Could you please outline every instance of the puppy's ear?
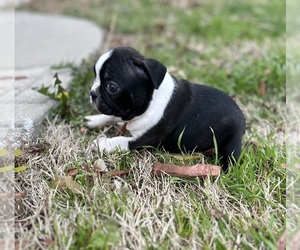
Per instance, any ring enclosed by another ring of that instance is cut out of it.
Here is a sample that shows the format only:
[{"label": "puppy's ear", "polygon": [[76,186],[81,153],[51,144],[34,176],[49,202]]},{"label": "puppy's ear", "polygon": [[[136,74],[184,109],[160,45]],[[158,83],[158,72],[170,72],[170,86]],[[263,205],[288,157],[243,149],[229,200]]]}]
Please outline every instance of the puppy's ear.
[{"label": "puppy's ear", "polygon": [[158,61],[154,59],[148,58],[144,58],[140,60],[140,62],[148,76],[151,80],[155,89],[158,89],[160,85],[164,78],[167,71],[167,68],[162,64]]}]

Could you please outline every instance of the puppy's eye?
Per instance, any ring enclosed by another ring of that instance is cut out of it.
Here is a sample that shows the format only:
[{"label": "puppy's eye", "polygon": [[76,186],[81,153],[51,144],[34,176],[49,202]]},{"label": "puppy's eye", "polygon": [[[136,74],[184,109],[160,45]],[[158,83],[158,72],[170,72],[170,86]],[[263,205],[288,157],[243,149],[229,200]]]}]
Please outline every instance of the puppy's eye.
[{"label": "puppy's eye", "polygon": [[111,94],[114,94],[118,92],[119,88],[117,84],[113,83],[108,83],[106,86],[107,91]]}]

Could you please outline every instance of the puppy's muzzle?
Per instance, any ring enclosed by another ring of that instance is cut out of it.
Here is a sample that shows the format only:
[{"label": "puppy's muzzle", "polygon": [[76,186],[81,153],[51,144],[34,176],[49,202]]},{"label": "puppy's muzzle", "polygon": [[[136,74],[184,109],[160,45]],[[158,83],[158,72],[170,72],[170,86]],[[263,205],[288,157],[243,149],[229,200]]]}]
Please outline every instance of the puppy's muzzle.
[{"label": "puppy's muzzle", "polygon": [[91,90],[90,93],[91,102],[94,103],[95,102],[97,97],[97,93],[93,90]]}]

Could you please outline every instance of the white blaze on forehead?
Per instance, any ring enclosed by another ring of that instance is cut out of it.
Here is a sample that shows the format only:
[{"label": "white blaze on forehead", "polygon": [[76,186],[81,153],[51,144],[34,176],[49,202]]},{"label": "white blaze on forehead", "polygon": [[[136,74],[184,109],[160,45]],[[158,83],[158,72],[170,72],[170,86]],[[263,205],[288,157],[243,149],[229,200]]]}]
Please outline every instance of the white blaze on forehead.
[{"label": "white blaze on forehead", "polygon": [[94,85],[92,86],[92,90],[94,90],[98,87],[99,87],[101,82],[100,79],[100,71],[103,65],[106,61],[108,59],[109,59],[113,51],[114,50],[111,50],[107,52],[100,56],[100,57],[97,62],[95,66],[95,70],[96,76],[95,75]]}]

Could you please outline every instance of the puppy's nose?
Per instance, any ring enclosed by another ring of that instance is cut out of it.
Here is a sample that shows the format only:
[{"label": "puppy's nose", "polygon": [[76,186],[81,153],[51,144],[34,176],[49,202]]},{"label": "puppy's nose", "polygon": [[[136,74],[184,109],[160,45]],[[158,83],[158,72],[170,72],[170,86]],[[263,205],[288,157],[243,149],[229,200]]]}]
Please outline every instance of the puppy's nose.
[{"label": "puppy's nose", "polygon": [[96,99],[97,97],[97,96],[96,92],[92,90],[90,92],[90,96],[93,103]]}]

